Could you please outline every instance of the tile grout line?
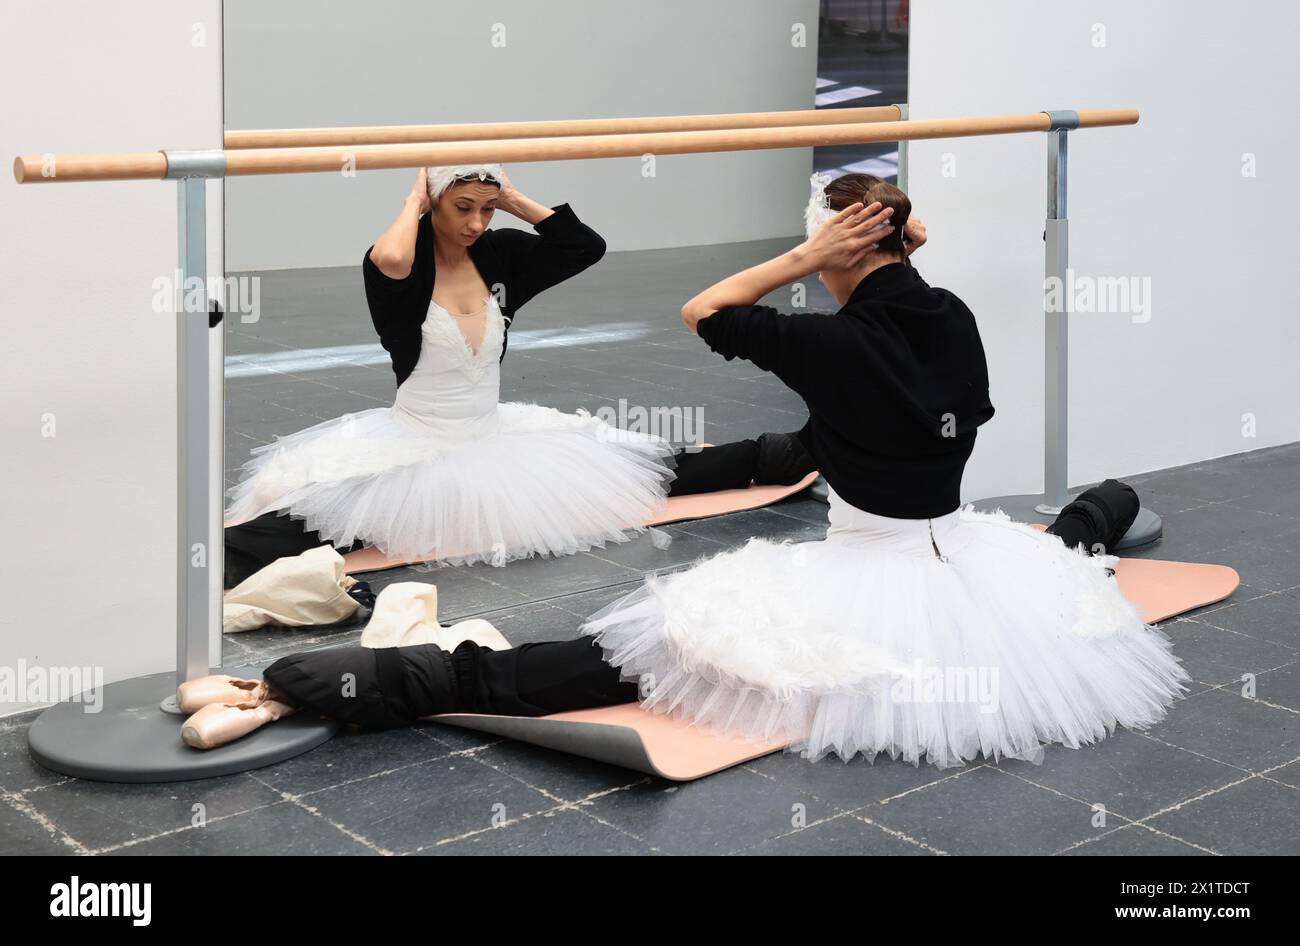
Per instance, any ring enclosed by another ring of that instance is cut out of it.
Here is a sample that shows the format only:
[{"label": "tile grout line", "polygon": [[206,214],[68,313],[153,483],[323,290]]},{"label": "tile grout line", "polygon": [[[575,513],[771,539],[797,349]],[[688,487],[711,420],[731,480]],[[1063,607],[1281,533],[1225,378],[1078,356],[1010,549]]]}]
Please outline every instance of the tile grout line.
[{"label": "tile grout line", "polygon": [[[1135,824],[1145,825],[1150,820],[1172,812],[1181,810],[1185,806],[1197,802],[1259,777],[1253,773],[1245,777],[1199,794],[1189,797],[1134,821]],[[1173,835],[1169,835],[1185,843],[1192,843]]]},{"label": "tile grout line", "polygon": [[[874,803],[854,808],[844,808],[830,800],[809,793],[808,797],[828,806],[835,814],[815,821],[803,827],[768,838],[732,853],[740,853],[767,842],[794,835],[827,822],[843,817],[853,817],[881,830],[897,839],[905,841],[940,854],[945,853],[894,829],[890,829],[883,825],[859,814]],[[785,787],[791,787],[768,773],[760,772],[748,764],[742,764],[743,769]],[[963,774],[959,772],[947,777],[936,780],[933,784]],[[886,799],[873,804],[883,804],[890,799]],[[974,768],[984,767],[982,763]],[[917,789],[928,787],[928,784]],[[902,797],[903,793],[895,797]]]},{"label": "tile grout line", "polygon": [[810,822],[801,827],[795,827],[788,831],[783,831],[773,836],[764,838],[735,850],[727,852],[729,856],[741,855],[765,844],[795,836],[824,824],[851,817],[851,812],[838,808],[838,806],[829,805],[834,813]]},{"label": "tile grout line", "polygon": [[[1096,812],[1097,802],[1090,802],[1050,786],[1039,783],[1013,772],[1009,772],[994,766],[992,770],[997,771],[1006,776],[1013,778],[1057,796],[1084,806],[1090,811]],[[1107,815],[1113,815],[1130,824],[1137,823],[1140,819],[1133,817],[1127,816],[1116,810],[1102,806]]]},{"label": "tile grout line", "polygon": [[652,853],[662,853],[661,849],[633,832],[604,819],[589,809],[590,804],[594,801],[613,794],[617,792],[628,791],[642,784],[649,784],[653,781],[648,777],[629,785],[601,791],[589,795],[575,803],[575,809],[587,817],[646,846]]},{"label": "tile grout line", "polygon": [[0,795],[0,800],[37,825],[55,840],[79,854],[91,854],[91,850],[61,828],[51,819],[19,794],[6,792]]},{"label": "tile grout line", "polygon": [[280,795],[283,801],[287,802],[307,812],[314,817],[318,818],[352,840],[377,853],[384,856],[392,856],[394,852],[370,840],[359,833],[325,816],[319,809],[303,800],[303,796],[283,791],[275,788],[251,773],[246,773],[255,781]]},{"label": "tile grout line", "polygon": [[849,813],[849,817],[862,821],[879,829],[899,840],[914,844],[939,856],[951,856],[948,851],[933,846],[902,831],[888,827],[861,813],[866,808],[865,807]]},{"label": "tile grout line", "polygon": [[199,830],[211,824],[228,820],[276,807],[285,802],[281,800],[258,805],[238,811],[206,818],[203,825],[184,824],[149,835],[134,838],[97,848],[90,852],[98,856],[134,847],[152,841],[181,834],[188,831]]},{"label": "tile grout line", "polygon": [[[628,791],[640,785],[647,784],[651,781],[649,777],[643,777],[625,785],[612,787],[594,792],[575,800],[568,800],[563,798],[489,762],[479,758],[479,762],[499,773],[520,783],[549,799],[561,803],[556,807],[547,811],[553,812],[563,810],[574,810],[591,818],[597,822],[641,843],[653,850],[658,850],[646,840],[607,821],[586,810],[586,806],[598,799],[619,792]],[[506,828],[509,824],[502,824],[499,828]],[[494,828],[481,830],[494,830]]]},{"label": "tile grout line", "polygon": [[[1240,772],[1249,775],[1256,774],[1251,770],[1243,767],[1205,754],[1167,741],[1139,730],[1128,730],[1136,735],[1168,747],[1182,751],[1214,763],[1227,766]],[[1212,690],[1208,690],[1201,693],[1212,692]]]},{"label": "tile grout line", "polygon": [[[804,791],[796,786],[792,786],[770,774],[760,771],[749,763],[759,760],[750,760],[749,762],[742,763],[737,767],[754,775],[786,788],[796,791]],[[803,796],[826,806],[836,813],[832,818],[841,815],[849,814],[858,808],[846,808],[819,795],[805,792]],[[791,833],[797,833],[800,829],[794,829]],[[818,823],[826,819],[819,819]]]},{"label": "tile grout line", "polygon": [[917,786],[892,796],[880,800],[878,804],[884,805],[912,794],[960,777],[983,768],[992,767],[988,761],[982,761],[976,765],[963,767],[957,771],[934,780],[923,785]]},{"label": "tile grout line", "polygon": [[1126,830],[1143,829],[1159,836],[1167,838],[1214,856],[1223,856],[1218,852],[1142,823],[1134,821],[1120,826],[1091,838],[1087,838],[1054,852],[1052,856],[1059,856],[1097,842]]},{"label": "tile grout line", "polygon": [[535,812],[526,813],[516,818],[508,818],[499,824],[470,830],[461,834],[439,840],[427,845],[421,845],[409,852],[413,854],[465,840],[490,832],[501,831],[535,818],[544,817],[560,812],[575,809],[579,802],[562,802]]}]

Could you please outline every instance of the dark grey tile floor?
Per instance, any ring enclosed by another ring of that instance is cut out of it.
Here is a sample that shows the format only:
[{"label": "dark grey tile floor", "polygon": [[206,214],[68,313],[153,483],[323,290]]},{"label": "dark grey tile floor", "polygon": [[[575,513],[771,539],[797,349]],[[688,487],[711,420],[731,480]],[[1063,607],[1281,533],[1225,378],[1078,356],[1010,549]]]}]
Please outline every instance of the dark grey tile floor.
[{"label": "dark grey tile floor", "polygon": [[[1232,598],[1165,624],[1196,683],[1162,723],[1144,734],[1124,731],[1081,751],[1049,746],[1042,765],[983,762],[943,771],[880,759],[874,765],[773,755],[693,783],[671,784],[598,763],[434,724],[376,734],[347,734],[284,764],[217,780],[147,786],[111,785],[64,778],[33,765],[24,746],[31,714],[0,720],[0,851],[7,853],[466,853],[1205,854],[1300,854],[1300,443],[1183,467],[1126,478],[1165,519],[1166,538],[1136,555],[1233,565],[1243,582]],[[711,442],[800,426],[799,400],[746,364],[723,362],[679,326],[680,302],[712,279],[765,258],[783,245],[779,242],[608,256],[599,266],[530,303],[517,320],[504,368],[505,396],[569,409],[618,403],[700,407]],[[565,558],[466,568],[400,569],[369,576],[375,591],[396,580],[436,582],[444,624],[475,615],[491,619],[514,643],[575,636],[579,620],[631,588],[649,571],[678,568],[756,535],[808,540],[824,533],[827,507],[800,495],[766,509],[665,527],[659,534]],[[260,323],[230,325],[227,442],[229,483],[252,446],[319,420],[391,402],[391,369],[361,349],[312,357],[327,367],[278,372],[258,367],[258,355],[373,344],[355,270],[315,270],[265,274]],[[262,664],[291,651],[358,639],[360,623],[336,628],[256,631],[227,638],[227,664]],[[810,306],[830,306],[820,285],[813,285]]]}]

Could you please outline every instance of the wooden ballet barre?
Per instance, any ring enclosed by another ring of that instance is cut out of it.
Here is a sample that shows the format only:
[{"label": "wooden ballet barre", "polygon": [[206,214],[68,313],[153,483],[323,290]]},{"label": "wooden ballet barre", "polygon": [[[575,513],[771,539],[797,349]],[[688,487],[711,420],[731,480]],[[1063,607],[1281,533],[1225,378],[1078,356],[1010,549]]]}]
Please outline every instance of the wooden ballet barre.
[{"label": "wooden ballet barre", "polygon": [[806,126],[901,120],[903,114],[897,105],[873,107],[624,118],[481,123],[240,130],[226,131],[223,146],[228,150],[255,148],[339,146],[582,136],[683,131]]},{"label": "wooden ballet barre", "polygon": [[[716,130],[437,143],[257,149],[199,152],[224,161],[221,173],[210,172],[204,176],[236,176],[301,173],[337,172],[344,168],[370,170],[481,163],[509,163],[735,151],[992,135],[1052,130],[1053,120],[1047,111],[1028,114],[794,127]],[[164,152],[110,154],[26,155],[14,159],[14,178],[20,183],[167,178],[169,165]],[[1136,124],[1139,118],[1137,109],[1079,110],[1075,127],[1082,128]]]}]

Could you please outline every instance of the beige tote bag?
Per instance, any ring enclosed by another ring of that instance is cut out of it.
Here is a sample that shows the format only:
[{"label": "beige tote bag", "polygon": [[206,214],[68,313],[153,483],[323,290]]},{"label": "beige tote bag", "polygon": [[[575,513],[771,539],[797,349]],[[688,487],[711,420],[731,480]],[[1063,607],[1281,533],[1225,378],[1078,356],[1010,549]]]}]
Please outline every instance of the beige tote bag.
[{"label": "beige tote bag", "polygon": [[344,561],[340,553],[327,544],[294,556],[283,557],[264,567],[224,594],[223,603],[223,631],[227,633],[247,631],[272,623],[290,626],[321,625],[338,622],[354,614],[360,604],[347,593],[358,581],[344,572]]}]

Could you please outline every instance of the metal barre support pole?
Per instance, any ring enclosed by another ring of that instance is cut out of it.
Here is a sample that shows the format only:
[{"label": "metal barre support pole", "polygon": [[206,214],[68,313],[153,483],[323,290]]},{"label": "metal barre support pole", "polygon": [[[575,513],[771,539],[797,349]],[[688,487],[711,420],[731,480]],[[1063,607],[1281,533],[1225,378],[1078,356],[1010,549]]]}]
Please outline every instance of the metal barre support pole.
[{"label": "metal barre support pole", "polygon": [[[176,685],[206,673],[209,666],[208,568],[216,549],[208,522],[210,431],[209,427],[208,330],[206,279],[206,178],[194,177],[177,180],[177,218],[180,284],[174,295],[178,303],[175,315],[177,348],[177,620]],[[201,286],[194,291],[201,304],[197,311],[188,311],[189,289],[193,278]],[[173,695],[164,705],[164,710],[180,713]]]},{"label": "metal barre support pole", "polygon": [[[1047,137],[1047,193],[1044,235],[1044,421],[1043,494],[994,497],[976,502],[985,509],[1000,508],[1015,520],[1049,524],[1074,497],[1069,493],[1068,444],[1069,318],[1071,299],[1069,280],[1068,209],[1068,132],[1081,126],[1078,113],[1071,110],[1045,111],[1050,121]],[[1144,506],[1127,532],[1110,552],[1149,544],[1162,536],[1162,520],[1152,511]],[[1055,286],[1060,304],[1054,308],[1048,306],[1048,288]]]},{"label": "metal barre support pole", "polygon": [[[1068,293],[1059,292],[1060,306],[1055,312],[1046,308],[1048,296],[1045,291],[1045,375],[1044,444],[1044,502],[1036,507],[1038,512],[1055,516],[1068,501],[1068,368],[1069,304]],[[1077,113],[1069,112],[1049,112],[1051,127],[1047,134],[1047,208],[1044,234],[1045,248],[1045,287],[1055,281],[1056,286],[1064,288],[1068,265],[1067,164],[1068,131],[1078,125]]]},{"label": "metal barre support pole", "polygon": [[[177,615],[176,685],[207,673],[210,666],[210,642],[220,626],[220,602],[209,602],[210,575],[222,573],[223,544],[214,541],[209,514],[211,450],[209,365],[211,316],[207,288],[206,180],[224,176],[226,162],[223,150],[203,151],[163,151],[167,161],[166,179],[177,181],[177,236],[180,285],[176,287],[177,373]],[[163,702],[164,711],[180,713],[173,694]],[[198,300],[197,308],[188,304],[192,297]]]},{"label": "metal barre support pole", "polygon": [[[906,192],[908,184],[908,140],[900,140],[898,152],[898,167],[896,181],[896,187]],[[897,105],[900,115],[900,120],[908,121],[910,114],[909,105],[905,102]]]},{"label": "metal barre support pole", "polygon": [[[211,515],[213,437],[209,371],[212,330],[221,325],[221,310],[213,311],[207,292],[206,187],[208,179],[224,177],[225,153],[216,150],[163,152],[167,160],[165,179],[177,181],[177,237],[180,284],[175,287],[177,342],[177,409],[176,670],[118,681],[103,688],[93,702],[82,696],[50,706],[29,728],[28,743],[32,757],[43,766],[74,777],[113,782],[147,783],[216,777],[274,764],[312,749],[336,735],[340,724],[302,712],[212,751],[191,750],[180,737],[183,714],[176,701],[177,687],[187,680],[207,675],[212,665],[223,666],[219,649],[213,661],[209,645],[221,642],[222,594],[212,592],[212,583],[222,571],[224,544],[215,533],[220,517]],[[236,667],[226,672],[235,677],[260,678],[259,667]],[[100,709],[88,714],[82,707],[97,703]]]}]

